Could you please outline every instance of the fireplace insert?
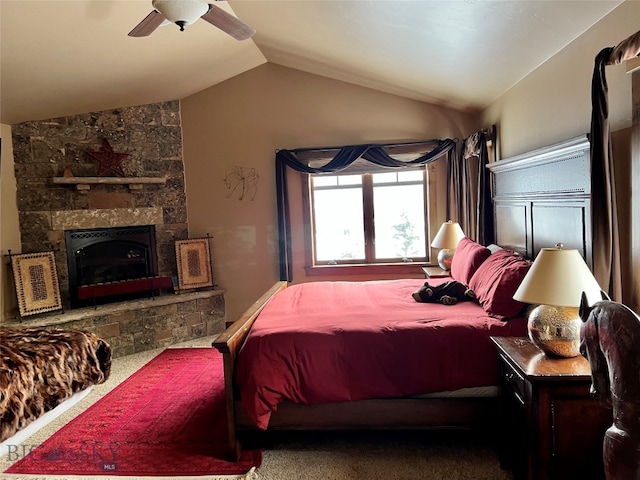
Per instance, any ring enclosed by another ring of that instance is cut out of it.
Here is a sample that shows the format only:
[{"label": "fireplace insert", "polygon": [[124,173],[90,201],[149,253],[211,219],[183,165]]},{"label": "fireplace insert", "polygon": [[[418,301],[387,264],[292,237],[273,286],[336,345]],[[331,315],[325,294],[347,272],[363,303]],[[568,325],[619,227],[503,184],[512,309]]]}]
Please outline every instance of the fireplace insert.
[{"label": "fireplace insert", "polygon": [[69,278],[69,291],[71,308],[107,303],[143,297],[171,286],[171,277],[158,277],[155,231],[154,225],[118,227],[70,230],[65,232]]}]

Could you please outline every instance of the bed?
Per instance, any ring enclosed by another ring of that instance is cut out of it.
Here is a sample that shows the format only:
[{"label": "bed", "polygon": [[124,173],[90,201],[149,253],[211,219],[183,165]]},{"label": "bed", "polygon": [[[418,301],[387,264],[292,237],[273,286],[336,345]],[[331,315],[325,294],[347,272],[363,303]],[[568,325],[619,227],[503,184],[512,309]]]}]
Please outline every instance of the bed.
[{"label": "bed", "polygon": [[[378,293],[333,298],[322,282],[289,286],[286,282],[277,282],[235,322],[213,342],[224,358],[228,431],[228,458],[235,459],[239,453],[238,432],[244,429],[471,428],[492,425],[497,407],[497,355],[490,342],[490,336],[526,336],[525,306],[513,302],[512,296],[527,270],[526,262],[542,248],[560,242],[569,248],[577,248],[591,264],[591,244],[589,178],[589,144],[584,136],[489,165],[494,177],[494,207],[498,247],[480,261],[471,255],[459,255],[460,245],[454,257],[451,277],[475,289],[479,303],[466,302],[451,306],[412,303],[410,293],[425,280],[407,280],[377,282]],[[366,308],[381,309],[377,302],[388,303],[399,313],[406,307],[413,311],[415,318],[393,316],[388,323],[357,324],[356,320],[335,317],[324,320],[325,332],[312,327],[310,348],[290,327],[307,322],[302,315],[308,309],[329,313],[327,305],[337,303],[342,312],[353,310],[361,319]],[[288,344],[303,357],[303,364],[282,353],[280,347]],[[353,339],[350,344],[344,337],[357,337],[364,332],[370,333],[369,347]],[[297,386],[293,386],[281,376],[283,371],[291,378],[306,376]],[[374,284],[342,282],[342,286],[367,289]],[[339,346],[338,353],[324,350],[327,339]],[[276,332],[276,342],[270,346],[264,336],[272,330]],[[310,295],[316,299],[306,307],[300,295]],[[395,298],[380,298],[380,291],[395,292]],[[422,323],[424,331],[411,330],[408,325]],[[386,332],[387,336],[375,337],[370,329]],[[310,387],[306,374],[321,383]],[[345,325],[353,325],[357,332],[346,333]],[[472,281],[475,274],[482,271],[481,280]],[[441,283],[448,279],[428,279],[432,283]],[[566,174],[581,171],[580,176]]]},{"label": "bed", "polygon": [[[457,253],[459,261],[452,264],[452,277],[478,289],[478,301],[461,301],[453,305],[417,301],[412,294],[423,286],[425,279],[406,279],[357,282],[313,282],[294,285],[279,281],[248,311],[212,344],[224,354],[227,383],[230,442],[229,457],[238,454],[237,431],[243,429],[316,429],[467,428],[488,426],[494,421],[497,404],[497,354],[490,340],[491,336],[526,336],[526,319],[519,313],[527,306],[511,299],[531,263],[515,252],[502,249],[494,253],[469,239],[464,239]],[[441,277],[427,281],[431,286],[460,281]]]},{"label": "bed", "polygon": [[111,364],[111,348],[108,343],[91,333],[82,331],[32,327],[28,328],[12,328],[2,327],[0,331],[0,356],[2,360],[0,367],[0,444],[5,441],[76,394],[94,385],[102,383],[109,377]]}]

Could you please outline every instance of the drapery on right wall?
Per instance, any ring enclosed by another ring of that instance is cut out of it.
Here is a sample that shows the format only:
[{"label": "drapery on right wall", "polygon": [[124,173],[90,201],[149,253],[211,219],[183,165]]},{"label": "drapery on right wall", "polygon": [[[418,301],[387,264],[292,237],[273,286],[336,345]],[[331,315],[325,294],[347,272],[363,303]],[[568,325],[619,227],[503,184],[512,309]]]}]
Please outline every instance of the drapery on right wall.
[{"label": "drapery on right wall", "polygon": [[449,159],[447,175],[447,218],[458,222],[466,236],[483,245],[488,245],[494,242],[494,215],[491,197],[491,173],[486,167],[489,163],[489,158],[486,141],[495,139],[496,130],[494,125],[491,129],[478,131],[463,140],[458,156]]},{"label": "drapery on right wall", "polygon": [[615,301],[622,302],[622,292],[620,264],[619,238],[615,192],[615,182],[608,108],[608,88],[605,71],[606,66],[615,65],[640,55],[640,30],[614,47],[608,47],[600,51],[596,57],[592,80],[592,111],[590,136],[591,150],[591,175],[593,235],[593,272],[602,289]]}]

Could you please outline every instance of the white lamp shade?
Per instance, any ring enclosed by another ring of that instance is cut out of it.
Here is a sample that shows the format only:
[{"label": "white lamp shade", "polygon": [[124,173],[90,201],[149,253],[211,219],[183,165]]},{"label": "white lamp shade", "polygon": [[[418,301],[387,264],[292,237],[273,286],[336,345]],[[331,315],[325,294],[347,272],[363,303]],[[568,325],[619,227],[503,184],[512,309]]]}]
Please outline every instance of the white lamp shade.
[{"label": "white lamp shade", "polygon": [[593,275],[577,250],[573,249],[551,248],[542,248],[531,267],[513,297],[516,300],[526,303],[547,305],[563,307],[579,307],[582,292],[586,293],[590,305],[601,300],[600,287]]},{"label": "white lamp shade", "polygon": [[460,241],[465,235],[458,223],[450,220],[443,223],[431,244],[432,248],[449,249],[455,249]]},{"label": "white lamp shade", "polygon": [[180,21],[185,22],[185,26],[191,24],[197,20],[208,11],[209,7],[207,1],[201,0],[153,0],[152,3],[153,7],[157,10],[167,19],[173,23]]}]

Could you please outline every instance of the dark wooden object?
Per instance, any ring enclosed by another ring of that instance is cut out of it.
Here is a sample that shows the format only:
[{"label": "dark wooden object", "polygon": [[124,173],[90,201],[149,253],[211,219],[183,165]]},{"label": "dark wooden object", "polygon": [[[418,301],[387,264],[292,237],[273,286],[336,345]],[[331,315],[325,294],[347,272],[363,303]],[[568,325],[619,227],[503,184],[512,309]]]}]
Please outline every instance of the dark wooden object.
[{"label": "dark wooden object", "polygon": [[450,277],[450,271],[444,270],[438,266],[423,266],[422,269],[425,275],[425,278],[443,278]]},{"label": "dark wooden object", "polygon": [[552,247],[561,242],[565,248],[577,249],[588,265],[592,265],[592,248],[590,162],[590,145],[586,136],[580,136],[566,141],[489,164],[494,179],[494,208],[496,229],[496,243],[503,247],[513,249],[528,258],[534,258],[541,248]]},{"label": "dark wooden object", "polygon": [[227,451],[226,455],[229,460],[238,461],[240,454],[240,445],[237,437],[236,426],[235,401],[234,369],[237,356],[256,318],[270,299],[280,291],[287,287],[287,282],[282,281],[276,283],[266,292],[235,322],[220,335],[216,339],[211,345],[220,351],[223,357],[223,362],[225,385],[225,407],[227,415]]},{"label": "dark wooden object", "polygon": [[514,471],[515,478],[533,480],[583,478],[595,479],[604,478],[601,450],[604,433],[611,421],[612,415],[611,410],[598,404],[590,395],[591,373],[588,361],[582,356],[570,358],[552,358],[546,355],[525,338],[492,338],[498,349],[503,394],[500,418],[500,465]]},{"label": "dark wooden object", "polygon": [[612,424],[606,432],[603,444],[603,459],[607,480],[615,480],[640,479],[640,317],[634,312],[623,304],[606,300],[598,302],[590,308],[583,293],[579,314],[584,322],[581,329],[581,350],[591,365],[593,386],[592,390],[597,400],[602,404],[611,406],[613,410]]},{"label": "dark wooden object", "polygon": [[[376,399],[315,405],[301,405],[290,403],[280,404],[277,411],[272,413],[269,424],[269,430],[285,429],[289,430],[386,429],[418,428],[429,429],[464,429],[488,426],[497,418],[498,399],[483,397],[471,398],[416,398]],[[276,283],[235,322],[211,344],[223,354],[225,377],[227,422],[228,432],[227,457],[231,460],[236,460],[240,452],[240,445],[238,441],[238,430],[256,430],[237,397],[233,379],[235,361],[243,343],[259,313],[270,299],[286,287],[288,283],[280,281]]]}]

